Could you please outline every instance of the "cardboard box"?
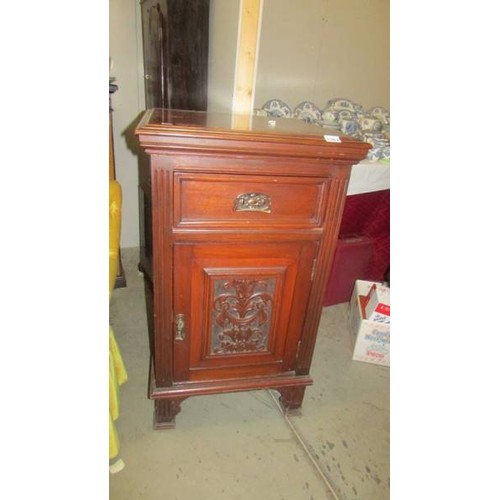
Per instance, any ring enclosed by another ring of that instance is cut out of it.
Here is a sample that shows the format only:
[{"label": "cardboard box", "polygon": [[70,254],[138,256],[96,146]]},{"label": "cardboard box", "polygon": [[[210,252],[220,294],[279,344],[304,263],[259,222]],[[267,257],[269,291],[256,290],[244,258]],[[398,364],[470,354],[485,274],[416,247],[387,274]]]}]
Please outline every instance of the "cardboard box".
[{"label": "cardboard box", "polygon": [[390,324],[373,321],[363,318],[363,306],[365,305],[366,299],[374,282],[357,280],[355,284],[348,310],[353,348],[353,360],[361,361],[384,366],[390,366]]},{"label": "cardboard box", "polygon": [[390,324],[390,289],[387,287],[377,283],[373,283],[364,301],[360,299],[363,313],[363,319],[371,321]]}]

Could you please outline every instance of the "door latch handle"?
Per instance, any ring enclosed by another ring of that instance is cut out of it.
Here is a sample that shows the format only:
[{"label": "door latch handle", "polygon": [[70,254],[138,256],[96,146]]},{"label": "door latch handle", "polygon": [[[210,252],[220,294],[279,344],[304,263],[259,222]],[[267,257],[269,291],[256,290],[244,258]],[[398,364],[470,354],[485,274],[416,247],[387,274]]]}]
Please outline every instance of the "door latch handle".
[{"label": "door latch handle", "polygon": [[184,341],[185,339],[185,318],[184,314],[177,314],[175,317],[175,340],[178,341]]}]

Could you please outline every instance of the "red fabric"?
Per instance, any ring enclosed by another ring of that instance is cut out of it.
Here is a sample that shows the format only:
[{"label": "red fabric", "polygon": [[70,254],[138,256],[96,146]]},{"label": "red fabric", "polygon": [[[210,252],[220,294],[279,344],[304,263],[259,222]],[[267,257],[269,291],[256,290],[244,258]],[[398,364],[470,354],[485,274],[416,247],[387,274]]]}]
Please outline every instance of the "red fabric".
[{"label": "red fabric", "polygon": [[[390,262],[390,190],[384,190],[347,196],[339,236],[339,242],[333,262],[324,302],[326,306],[348,301],[356,279],[362,279],[370,281],[383,281]],[[364,244],[350,244],[346,243],[353,234],[362,238]],[[368,253],[368,246],[372,248]]]},{"label": "red fabric", "polygon": [[345,237],[343,236],[339,238],[325,295],[323,304],[326,306],[349,301],[351,296],[354,285],[356,279],[366,279],[368,268],[372,259],[374,246],[373,241],[370,237],[352,235]]}]

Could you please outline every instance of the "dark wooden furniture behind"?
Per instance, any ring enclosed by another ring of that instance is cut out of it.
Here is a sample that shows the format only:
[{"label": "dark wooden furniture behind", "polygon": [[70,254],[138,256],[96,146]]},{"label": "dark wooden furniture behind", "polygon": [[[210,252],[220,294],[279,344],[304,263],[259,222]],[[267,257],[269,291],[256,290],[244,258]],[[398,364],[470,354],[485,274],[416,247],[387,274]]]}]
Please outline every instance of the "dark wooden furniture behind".
[{"label": "dark wooden furniture behind", "polygon": [[300,408],[306,387],[313,383],[309,374],[329,269],[336,244],[351,166],[366,155],[369,145],[343,136],[340,142],[328,142],[319,127],[296,120],[237,116],[157,109],[147,111],[136,131],[141,145],[151,158],[150,175],[141,179],[143,225],[141,267],[153,291],[154,333],[150,397],[155,400],[155,428],[172,427],[181,402],[188,396],[270,388],[280,392],[282,406],[288,410]]},{"label": "dark wooden furniture behind", "polygon": [[207,110],[208,51],[209,0],[141,0],[143,36],[143,46],[146,104],[147,108],[164,107],[191,110]]}]

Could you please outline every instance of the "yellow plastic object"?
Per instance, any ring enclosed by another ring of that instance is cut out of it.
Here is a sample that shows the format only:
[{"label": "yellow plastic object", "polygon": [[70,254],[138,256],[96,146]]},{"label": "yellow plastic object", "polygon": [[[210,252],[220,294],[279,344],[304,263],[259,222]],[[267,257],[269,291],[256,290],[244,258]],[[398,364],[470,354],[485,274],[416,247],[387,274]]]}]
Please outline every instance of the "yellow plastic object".
[{"label": "yellow plastic object", "polygon": [[127,374],[122,357],[111,327],[109,329],[109,458],[112,459],[118,455],[120,445],[115,423],[119,416],[119,386],[127,381]]},{"label": "yellow plastic object", "polygon": [[109,291],[110,297],[114,286],[118,270],[119,256],[119,251],[121,224],[121,210],[122,198],[121,185],[115,180],[109,181]]},{"label": "yellow plastic object", "polygon": [[[119,388],[127,379],[127,374],[123,360],[111,326],[109,328],[109,458],[112,459],[118,456],[120,445],[115,423],[119,415]],[[120,234],[121,226],[121,210],[122,196],[120,184],[115,180],[109,181],[109,295],[110,299],[114,287],[118,270]]]}]

